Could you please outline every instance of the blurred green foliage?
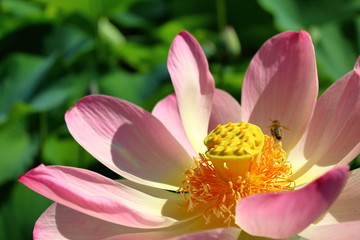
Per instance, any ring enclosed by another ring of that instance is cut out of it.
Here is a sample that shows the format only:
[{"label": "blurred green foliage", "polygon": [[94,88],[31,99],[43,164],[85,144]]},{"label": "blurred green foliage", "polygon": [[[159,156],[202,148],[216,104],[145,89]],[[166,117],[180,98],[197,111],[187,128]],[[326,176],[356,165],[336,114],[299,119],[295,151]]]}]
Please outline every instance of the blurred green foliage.
[{"label": "blurred green foliage", "polygon": [[[306,29],[313,36],[317,56],[321,93],[332,83],[351,70],[358,56],[360,45],[360,2],[356,0],[322,0],[318,1],[302,0],[268,0],[248,1],[224,0],[120,0],[1,0],[0,5],[0,150],[2,154],[0,161],[0,239],[30,239],[35,221],[51,202],[31,191],[17,182],[17,177],[41,163],[72,166],[91,169],[113,178],[117,177],[95,160],[74,141],[67,130],[64,121],[64,112],[83,96],[96,93],[112,95],[132,102],[150,111],[155,103],[173,91],[166,67],[167,54],[172,40],[179,31],[188,30],[200,41],[208,57],[217,86],[231,93],[235,98],[240,99],[242,79],[251,58],[264,41],[281,31]],[[353,168],[360,166],[360,160],[356,159],[352,164]]]}]

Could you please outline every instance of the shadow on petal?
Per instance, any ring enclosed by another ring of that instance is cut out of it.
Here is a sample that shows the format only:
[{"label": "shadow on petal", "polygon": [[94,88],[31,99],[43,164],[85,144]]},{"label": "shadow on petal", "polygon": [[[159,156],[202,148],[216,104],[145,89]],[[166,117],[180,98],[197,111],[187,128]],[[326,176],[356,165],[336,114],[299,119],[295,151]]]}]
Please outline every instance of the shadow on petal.
[{"label": "shadow on petal", "polygon": [[317,219],[329,208],[339,195],[345,184],[348,178],[348,166],[340,166],[328,172],[324,175],[310,184],[296,191],[292,192],[272,193],[256,194],[243,199],[237,204],[236,211],[236,223],[247,232],[253,235],[275,238],[286,238],[294,236],[311,224]]}]

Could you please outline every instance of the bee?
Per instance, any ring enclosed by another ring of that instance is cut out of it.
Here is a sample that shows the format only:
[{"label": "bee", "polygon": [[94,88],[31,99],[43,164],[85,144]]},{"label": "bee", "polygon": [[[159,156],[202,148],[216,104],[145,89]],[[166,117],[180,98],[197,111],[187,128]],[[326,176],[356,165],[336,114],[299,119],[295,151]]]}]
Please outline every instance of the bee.
[{"label": "bee", "polygon": [[271,134],[273,138],[279,141],[281,140],[283,136],[282,131],[282,129],[289,130],[291,130],[280,124],[281,123],[277,120],[272,120],[272,125],[268,126],[270,129]]}]

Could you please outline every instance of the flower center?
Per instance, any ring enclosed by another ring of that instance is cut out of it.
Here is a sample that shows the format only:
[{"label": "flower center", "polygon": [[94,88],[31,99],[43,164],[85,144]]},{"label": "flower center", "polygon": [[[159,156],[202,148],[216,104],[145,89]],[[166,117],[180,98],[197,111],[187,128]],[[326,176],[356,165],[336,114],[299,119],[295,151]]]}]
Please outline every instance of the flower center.
[{"label": "flower center", "polygon": [[234,212],[236,203],[243,198],[258,193],[289,191],[293,190],[295,186],[294,182],[290,178],[292,171],[292,166],[286,159],[286,154],[282,149],[281,142],[275,144],[273,138],[263,134],[261,130],[258,126],[247,123],[240,122],[238,123],[229,123],[225,125],[219,125],[205,138],[204,142],[208,149],[205,154],[199,154],[199,157],[194,157],[196,168],[185,170],[185,178],[179,191],[182,193],[186,200],[186,204],[188,211],[193,211],[198,208],[204,209],[202,214],[208,224],[213,217],[222,219],[225,224],[232,225],[234,221]]}]

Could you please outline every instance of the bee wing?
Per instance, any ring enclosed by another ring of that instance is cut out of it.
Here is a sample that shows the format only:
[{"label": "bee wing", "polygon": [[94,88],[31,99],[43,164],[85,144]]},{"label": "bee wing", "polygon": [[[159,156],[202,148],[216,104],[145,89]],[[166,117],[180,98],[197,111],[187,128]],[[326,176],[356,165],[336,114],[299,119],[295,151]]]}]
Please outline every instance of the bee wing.
[{"label": "bee wing", "polygon": [[292,131],[290,129],[284,126],[282,126],[282,128],[288,131]]}]

